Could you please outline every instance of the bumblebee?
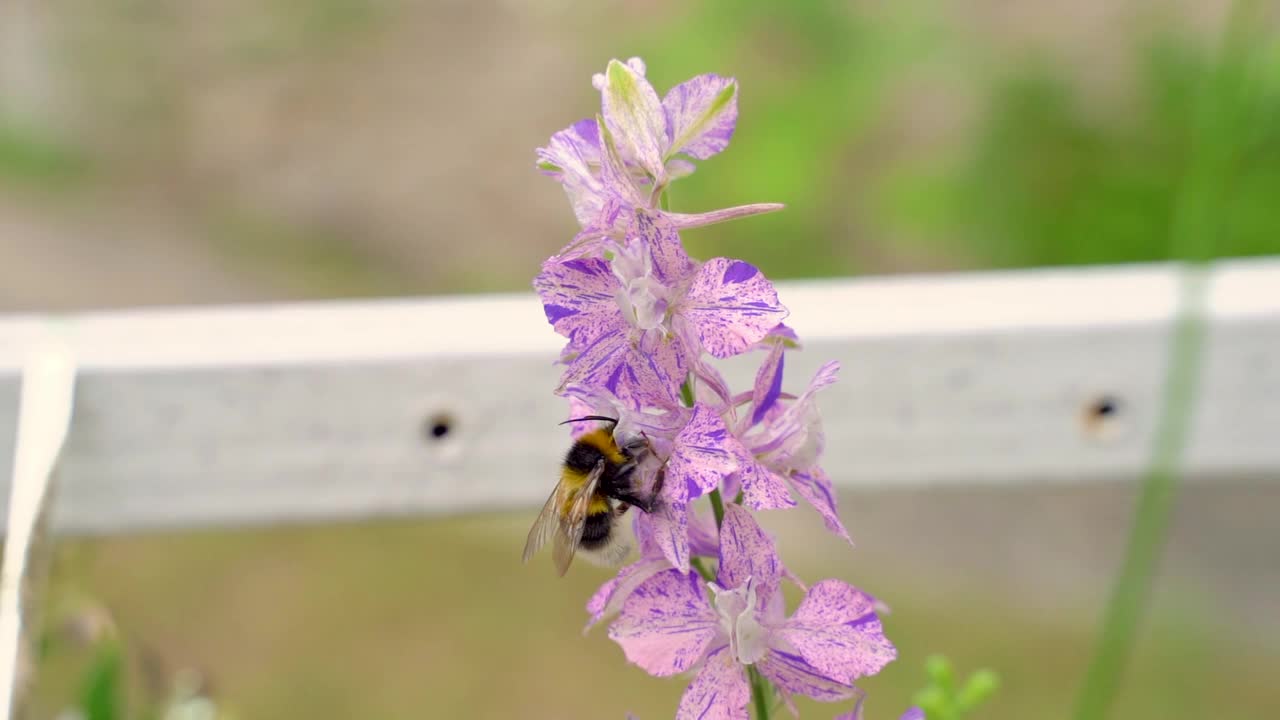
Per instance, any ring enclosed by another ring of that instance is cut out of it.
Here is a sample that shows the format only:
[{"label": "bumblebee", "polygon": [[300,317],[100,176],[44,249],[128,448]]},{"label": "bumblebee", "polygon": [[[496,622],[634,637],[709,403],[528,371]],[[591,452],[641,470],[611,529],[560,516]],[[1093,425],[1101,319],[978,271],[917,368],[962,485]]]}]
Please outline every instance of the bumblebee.
[{"label": "bumblebee", "polygon": [[649,514],[654,510],[662,475],[649,498],[641,497],[634,481],[635,470],[648,451],[648,441],[642,436],[619,447],[612,434],[618,420],[602,416],[586,416],[569,420],[562,424],[593,420],[606,422],[610,425],[589,431],[578,438],[566,454],[559,481],[531,528],[523,554],[525,563],[553,536],[553,560],[560,577],[565,574],[576,552],[600,564],[613,565],[622,561],[630,550],[628,544],[618,536],[617,521],[632,505]]}]

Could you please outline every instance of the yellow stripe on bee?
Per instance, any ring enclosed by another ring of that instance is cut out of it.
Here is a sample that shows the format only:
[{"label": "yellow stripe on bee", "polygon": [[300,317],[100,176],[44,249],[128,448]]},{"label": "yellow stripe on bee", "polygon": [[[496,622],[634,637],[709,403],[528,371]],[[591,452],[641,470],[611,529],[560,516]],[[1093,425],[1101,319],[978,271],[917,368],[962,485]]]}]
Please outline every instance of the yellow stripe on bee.
[{"label": "yellow stripe on bee", "polygon": [[[562,469],[562,477],[561,484],[570,491],[566,495],[560,510],[562,516],[568,515],[587,479],[587,474],[566,467]],[[596,492],[589,502],[587,509],[587,515],[592,515],[610,512],[610,508],[606,497]]]},{"label": "yellow stripe on bee", "polygon": [[592,515],[603,514],[611,511],[606,498],[602,495],[597,494],[593,497],[588,506],[588,515]]},{"label": "yellow stripe on bee", "polygon": [[578,442],[587,444],[597,449],[611,462],[615,464],[624,464],[627,460],[618,447],[614,440],[612,431],[604,428],[599,428],[583,435],[578,438]]}]

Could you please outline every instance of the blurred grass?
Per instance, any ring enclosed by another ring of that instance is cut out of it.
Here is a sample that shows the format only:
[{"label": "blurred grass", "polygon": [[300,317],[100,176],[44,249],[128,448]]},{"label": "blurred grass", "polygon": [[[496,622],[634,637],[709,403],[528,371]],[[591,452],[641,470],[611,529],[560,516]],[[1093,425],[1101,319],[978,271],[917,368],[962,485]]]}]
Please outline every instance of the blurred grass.
[{"label": "blurred grass", "polygon": [[[207,670],[213,693],[241,718],[361,718],[394,720],[429,717],[501,719],[623,718],[628,710],[643,718],[669,717],[684,684],[678,679],[656,680],[628,665],[601,627],[582,637],[583,604],[607,572],[585,565],[559,580],[546,562],[523,566],[516,560],[529,515],[518,513],[437,521],[172,535],[71,542],[63,547],[61,583],[89,588],[112,610],[127,642],[159,653],[150,662],[171,671],[189,664]],[[992,720],[1065,717],[1075,684],[1090,652],[1093,607],[1054,613],[964,584],[937,584],[883,554],[838,552],[820,528],[781,527],[783,555],[803,577],[845,577],[878,594],[893,608],[885,624],[902,658],[863,684],[870,694],[868,720],[897,717],[924,682],[923,659],[944,651],[959,668],[992,667],[1000,671],[1003,688],[978,716]],[[1198,620],[1215,612],[1187,599],[1163,608],[1141,642],[1116,715],[1131,720],[1214,717],[1265,718],[1274,708],[1270,678],[1274,657],[1244,650],[1234,639],[1203,629]],[[831,717],[835,708],[802,701],[804,717]],[[45,693],[41,707],[49,711],[56,703]]]},{"label": "blurred grass", "polygon": [[244,275],[263,274],[279,285],[329,297],[365,296],[412,293],[416,285],[414,278],[397,268],[394,263],[378,257],[358,241],[353,231],[346,231],[335,224],[308,226],[285,222],[273,215],[242,209],[222,209],[213,213],[207,234],[211,246],[222,259],[238,268]]},{"label": "blurred grass", "polygon": [[50,134],[27,124],[9,123],[0,118],[0,182],[13,186],[33,188],[46,191],[63,191],[77,186],[88,178],[90,163],[85,154],[69,144],[56,139]]},{"label": "blurred grass", "polygon": [[[940,241],[977,255],[983,264],[1000,267],[1110,263],[1172,259],[1186,253],[1171,238],[1185,177],[1191,172],[1196,143],[1225,147],[1222,172],[1230,185],[1196,190],[1209,196],[1216,229],[1213,241],[1216,257],[1280,253],[1280,215],[1274,211],[1274,198],[1280,196],[1280,71],[1273,38],[1223,54],[1220,60],[1193,37],[1166,32],[1148,41],[1133,60],[1136,88],[1130,113],[1084,106],[1077,82],[1058,66],[1042,62],[1021,63],[993,89],[977,133],[954,166],[933,177],[904,174],[885,195],[899,222],[919,224]],[[1211,85],[1212,123],[1206,128],[1197,128],[1199,88]],[[1237,86],[1251,84],[1243,95]]]}]

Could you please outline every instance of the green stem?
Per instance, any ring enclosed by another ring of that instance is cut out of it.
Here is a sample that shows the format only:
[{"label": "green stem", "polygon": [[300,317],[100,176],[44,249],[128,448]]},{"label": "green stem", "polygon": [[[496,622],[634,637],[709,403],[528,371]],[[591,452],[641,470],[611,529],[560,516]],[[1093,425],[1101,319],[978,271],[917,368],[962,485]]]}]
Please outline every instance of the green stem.
[{"label": "green stem", "polygon": [[708,582],[715,582],[716,578],[714,574],[704,564],[701,557],[694,556],[690,558],[690,565]]},{"label": "green stem", "polygon": [[768,720],[770,716],[770,712],[765,681],[753,665],[748,670],[750,681],[751,691],[753,702],[755,708],[756,720]]},{"label": "green stem", "polygon": [[[1165,387],[1165,406],[1158,432],[1156,456],[1151,468],[1143,479],[1124,561],[1112,589],[1097,647],[1081,689],[1075,716],[1079,720],[1101,720],[1112,703],[1129,657],[1163,546],[1176,494],[1181,460],[1186,439],[1201,361],[1202,320],[1193,313],[1185,316],[1179,322],[1173,342],[1172,356]],[[1201,293],[1198,287],[1188,293]]]},{"label": "green stem", "polygon": [[[1130,656],[1167,533],[1194,406],[1203,355],[1205,274],[1194,265],[1182,287],[1181,310],[1172,338],[1164,391],[1164,405],[1157,429],[1152,464],[1142,480],[1124,560],[1113,586],[1094,656],[1086,672],[1075,710],[1076,720],[1104,720],[1108,715]],[[1205,261],[1213,257],[1213,238],[1219,230],[1224,206],[1222,195],[1241,149],[1237,139],[1255,119],[1254,50],[1249,34],[1262,25],[1255,19],[1257,3],[1246,0],[1235,3],[1216,65],[1199,90],[1191,152],[1170,227],[1171,256],[1184,260]]]},{"label": "green stem", "polygon": [[681,385],[681,400],[685,407],[693,408],[695,401],[692,378],[692,376]]},{"label": "green stem", "polygon": [[1172,343],[1171,360],[1164,389],[1165,403],[1157,433],[1155,456],[1151,467],[1143,479],[1123,564],[1113,586],[1098,644],[1081,689],[1075,716],[1079,720],[1101,720],[1112,703],[1129,657],[1164,543],[1176,494],[1180,467],[1188,433],[1202,357],[1203,324],[1197,309],[1203,295],[1203,276],[1190,276],[1183,301],[1191,308],[1179,320]]},{"label": "green stem", "polygon": [[718,528],[722,525],[725,512],[723,501],[718,488],[711,491],[709,495],[716,523]]}]

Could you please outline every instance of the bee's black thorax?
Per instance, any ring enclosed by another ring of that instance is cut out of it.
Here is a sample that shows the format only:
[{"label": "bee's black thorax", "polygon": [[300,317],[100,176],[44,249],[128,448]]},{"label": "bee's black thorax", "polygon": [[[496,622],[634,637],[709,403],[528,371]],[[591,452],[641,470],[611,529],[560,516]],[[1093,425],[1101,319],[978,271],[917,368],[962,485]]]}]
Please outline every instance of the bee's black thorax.
[{"label": "bee's black thorax", "polygon": [[587,475],[603,462],[603,469],[597,487],[597,493],[623,501],[618,495],[629,495],[631,491],[631,476],[635,468],[628,453],[616,446],[610,433],[602,430],[582,436],[568,451],[564,463],[566,468]]},{"label": "bee's black thorax", "polygon": [[600,461],[606,461],[606,467],[610,464],[604,453],[595,445],[579,440],[570,449],[565,459],[565,465],[569,468],[585,474],[591,472]]}]

